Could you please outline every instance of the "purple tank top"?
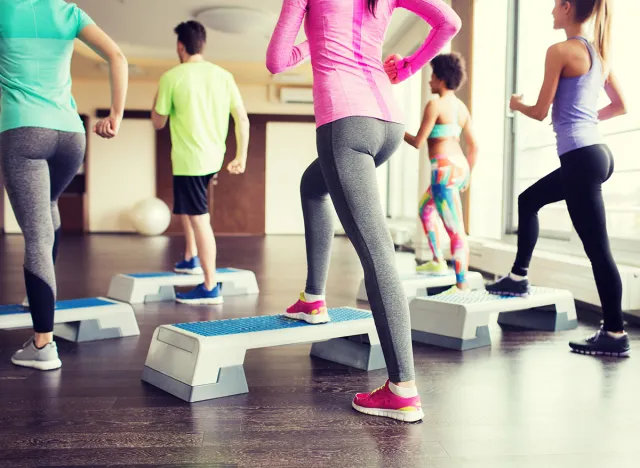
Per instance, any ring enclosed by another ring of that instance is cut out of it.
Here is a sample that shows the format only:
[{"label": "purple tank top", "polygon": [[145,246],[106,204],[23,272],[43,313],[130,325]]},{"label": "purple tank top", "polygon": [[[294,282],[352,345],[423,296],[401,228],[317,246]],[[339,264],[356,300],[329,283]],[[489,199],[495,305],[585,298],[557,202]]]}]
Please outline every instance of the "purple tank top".
[{"label": "purple tank top", "polygon": [[587,46],[591,59],[591,68],[585,75],[574,77],[561,77],[559,83],[552,109],[552,120],[557,142],[557,149],[560,156],[570,151],[589,146],[603,143],[603,139],[598,129],[598,102],[600,93],[604,83],[604,76],[602,63],[593,46],[584,37],[573,37],[582,42]]}]

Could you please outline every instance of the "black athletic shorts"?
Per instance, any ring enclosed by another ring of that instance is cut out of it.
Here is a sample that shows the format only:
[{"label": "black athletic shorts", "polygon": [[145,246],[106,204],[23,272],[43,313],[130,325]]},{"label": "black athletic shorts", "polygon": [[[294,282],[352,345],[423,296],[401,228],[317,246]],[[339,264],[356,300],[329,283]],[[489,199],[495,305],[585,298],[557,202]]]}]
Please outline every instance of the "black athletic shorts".
[{"label": "black athletic shorts", "polygon": [[210,181],[215,174],[210,174],[201,176],[173,176],[173,183],[174,205],[173,213],[177,215],[189,215],[193,216],[207,214],[209,213],[208,204],[208,189]]}]

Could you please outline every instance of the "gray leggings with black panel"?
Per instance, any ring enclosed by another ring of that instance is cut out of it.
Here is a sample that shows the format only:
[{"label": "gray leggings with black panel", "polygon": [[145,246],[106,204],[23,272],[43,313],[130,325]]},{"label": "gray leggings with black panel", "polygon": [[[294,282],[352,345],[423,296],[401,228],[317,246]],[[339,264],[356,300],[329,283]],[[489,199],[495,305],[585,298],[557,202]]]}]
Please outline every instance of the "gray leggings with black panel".
[{"label": "gray leggings with black panel", "polygon": [[24,277],[35,333],[48,333],[53,331],[56,288],[54,264],[57,253],[58,237],[61,222],[57,202],[60,196],[78,172],[85,154],[86,138],[84,133],[63,132],[41,128],[23,127],[0,133],[0,163],[7,193],[18,223],[23,233],[25,242]]},{"label": "gray leggings with black panel", "polygon": [[414,381],[414,368],[408,303],[396,267],[395,250],[381,205],[377,183],[376,168],[388,160],[402,142],[405,128],[401,125],[366,117],[348,117],[317,128],[318,159],[309,166],[302,177],[301,192],[307,253],[308,271],[305,292],[318,295],[324,293],[328,272],[331,247],[334,231],[331,201],[347,234],[354,246],[363,266],[367,293],[391,382]]}]

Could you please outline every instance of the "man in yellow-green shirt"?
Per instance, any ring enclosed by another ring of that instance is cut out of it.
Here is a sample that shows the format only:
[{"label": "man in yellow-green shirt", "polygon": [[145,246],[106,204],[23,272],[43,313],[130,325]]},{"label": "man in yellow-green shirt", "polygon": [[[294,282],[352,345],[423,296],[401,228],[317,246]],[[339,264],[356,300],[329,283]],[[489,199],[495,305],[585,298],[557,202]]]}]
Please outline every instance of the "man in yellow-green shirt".
[{"label": "man in yellow-green shirt", "polygon": [[177,51],[181,64],[166,72],[160,80],[158,93],[153,106],[152,118],[155,129],[163,129],[169,119],[172,143],[172,160],[174,191],[174,213],[181,216],[186,240],[185,259],[175,265],[178,273],[197,274],[204,272],[205,282],[189,292],[177,295],[177,302],[197,304],[222,304],[220,288],[216,280],[216,245],[210,221],[207,196],[209,184],[213,176],[221,169],[225,153],[230,114],[234,117],[238,150],[235,158],[226,168],[233,174],[242,174],[245,169],[249,136],[249,121],[237,86],[231,73],[218,66],[204,60],[202,53],[206,42],[206,29],[195,20],[179,24],[175,29],[177,36]]}]

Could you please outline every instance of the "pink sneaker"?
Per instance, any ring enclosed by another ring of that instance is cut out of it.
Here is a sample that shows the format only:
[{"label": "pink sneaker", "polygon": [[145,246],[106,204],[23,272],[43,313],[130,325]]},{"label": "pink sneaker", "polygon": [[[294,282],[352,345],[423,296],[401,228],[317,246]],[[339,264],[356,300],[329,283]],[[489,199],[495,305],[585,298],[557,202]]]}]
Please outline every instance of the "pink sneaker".
[{"label": "pink sneaker", "polygon": [[389,389],[389,381],[387,381],[384,386],[377,389],[370,393],[357,393],[352,403],[353,408],[362,413],[374,416],[386,417],[406,422],[415,422],[424,418],[424,414],[421,406],[421,401],[419,395],[411,398],[403,398],[396,395]]},{"label": "pink sneaker", "polygon": [[285,317],[296,320],[301,320],[311,324],[319,324],[326,323],[330,321],[325,301],[322,300],[310,303],[305,301],[304,293],[300,293],[300,298],[297,302],[286,310]]}]

